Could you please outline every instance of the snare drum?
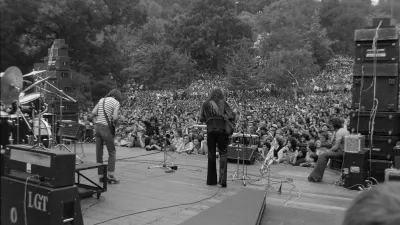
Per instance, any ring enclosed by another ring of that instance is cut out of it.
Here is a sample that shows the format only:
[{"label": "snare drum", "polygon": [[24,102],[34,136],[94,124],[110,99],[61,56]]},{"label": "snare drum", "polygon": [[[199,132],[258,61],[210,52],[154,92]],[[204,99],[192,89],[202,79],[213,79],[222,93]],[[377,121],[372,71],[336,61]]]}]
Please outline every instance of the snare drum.
[{"label": "snare drum", "polygon": [[[39,111],[40,108],[43,112],[45,109],[44,101],[40,93],[33,93],[23,96],[22,94],[21,97],[19,100],[20,104],[23,109],[26,108],[29,110],[31,110],[26,106],[31,106],[37,111]],[[27,112],[28,111],[24,111],[24,113],[32,113],[31,111]]]}]

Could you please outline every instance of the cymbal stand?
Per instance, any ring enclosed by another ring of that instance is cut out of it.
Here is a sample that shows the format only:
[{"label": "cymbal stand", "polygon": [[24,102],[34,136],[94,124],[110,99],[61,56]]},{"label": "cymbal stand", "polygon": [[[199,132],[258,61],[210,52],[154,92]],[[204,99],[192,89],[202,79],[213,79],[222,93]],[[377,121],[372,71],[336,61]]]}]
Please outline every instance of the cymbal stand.
[{"label": "cymbal stand", "polygon": [[[63,96],[62,98],[63,93],[65,95],[63,91],[56,88],[60,93],[60,129],[60,143],[54,148],[60,148],[60,152],[61,151],[64,149],[72,153],[75,153],[76,158],[82,163],[83,163],[83,161],[76,153],[71,150],[64,144],[63,139],[63,132],[64,126],[62,121],[63,117],[63,110],[64,106],[62,105],[63,101]],[[53,87],[55,88],[54,85]]]},{"label": "cymbal stand", "polygon": [[[41,136],[41,132],[42,126],[41,128],[42,110],[42,89],[40,85],[38,85],[40,97],[39,96],[39,101],[38,118],[38,135],[37,144],[34,145],[34,147],[38,147],[43,149],[47,149],[42,143]],[[35,126],[35,121],[34,112],[32,116],[33,120],[33,126]]]},{"label": "cymbal stand", "polygon": [[[149,169],[156,168],[160,168],[165,169],[166,174],[167,173],[170,173],[174,171],[171,167],[175,166],[174,165],[173,157],[167,153],[166,146],[166,137],[164,137],[163,145],[161,151],[163,151],[164,155],[164,159],[163,160],[160,164],[156,166],[151,166],[147,168]],[[164,128],[166,125],[166,113],[168,105],[168,100],[169,99],[165,98],[164,117]],[[170,157],[172,161],[170,166],[167,165],[167,159],[168,155]]]}]

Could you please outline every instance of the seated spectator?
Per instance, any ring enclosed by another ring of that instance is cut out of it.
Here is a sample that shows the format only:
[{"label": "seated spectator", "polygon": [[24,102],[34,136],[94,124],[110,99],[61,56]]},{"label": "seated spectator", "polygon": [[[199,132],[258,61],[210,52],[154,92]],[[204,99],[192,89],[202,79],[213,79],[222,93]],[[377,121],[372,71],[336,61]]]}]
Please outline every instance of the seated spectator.
[{"label": "seated spectator", "polygon": [[206,155],[208,154],[208,150],[207,139],[207,133],[204,133],[204,137],[203,135],[204,138],[201,142],[201,146],[200,150],[201,154]]},{"label": "seated spectator", "polygon": [[138,130],[137,133],[130,133],[130,138],[127,147],[131,148],[134,147],[139,147],[144,148],[145,146],[145,139],[142,131]]},{"label": "seated spectator", "polygon": [[173,138],[171,142],[171,149],[172,151],[176,151],[181,144],[183,143],[182,132],[181,130],[175,130],[174,133]]},{"label": "seated spectator", "polygon": [[149,144],[145,146],[146,151],[156,150],[160,150],[162,149],[161,147],[161,143],[160,143],[158,138],[156,137],[158,136],[153,136],[150,140]]},{"label": "seated spectator", "polygon": [[183,143],[177,148],[176,152],[180,153],[184,153],[191,154],[193,150],[193,142],[191,142],[191,140],[189,136],[190,135],[184,135],[183,139]]},{"label": "seated spectator", "polygon": [[318,159],[318,157],[316,153],[317,145],[315,143],[311,142],[307,147],[307,151],[306,156],[299,165],[303,167],[310,167],[314,166]]},{"label": "seated spectator", "polygon": [[201,144],[198,137],[194,137],[193,140],[193,153],[196,154],[202,154],[204,155],[201,148]]},{"label": "seated spectator", "polygon": [[317,145],[317,149],[316,154],[319,155],[325,152],[330,148],[332,147],[332,144],[328,142],[329,138],[329,134],[327,132],[323,132],[319,135],[319,139],[316,143]]}]

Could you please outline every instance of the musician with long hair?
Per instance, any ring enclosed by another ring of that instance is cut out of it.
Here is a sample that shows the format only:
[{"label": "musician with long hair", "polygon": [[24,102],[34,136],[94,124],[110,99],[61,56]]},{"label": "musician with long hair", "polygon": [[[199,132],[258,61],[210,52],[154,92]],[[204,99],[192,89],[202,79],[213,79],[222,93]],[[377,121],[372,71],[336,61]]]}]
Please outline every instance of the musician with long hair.
[{"label": "musician with long hair", "polygon": [[[96,147],[96,155],[97,163],[103,163],[103,143],[105,143],[109,154],[108,163],[108,172],[107,179],[108,183],[119,183],[114,174],[115,170],[116,158],[116,149],[114,141],[115,129],[115,125],[117,120],[118,120],[120,104],[122,96],[120,90],[113,89],[103,98],[99,100],[99,101],[92,111],[93,116],[97,116],[95,127]],[[98,173],[100,182],[104,182],[103,171],[99,168]]]},{"label": "musician with long hair", "polygon": [[231,131],[227,130],[227,124],[232,124],[235,120],[235,114],[229,106],[221,89],[213,89],[209,95],[209,99],[203,104],[200,113],[200,122],[205,122],[207,125],[207,135],[208,157],[207,185],[217,185],[216,153],[216,149],[218,146],[220,159],[220,174],[218,184],[222,187],[227,187],[227,148]]}]

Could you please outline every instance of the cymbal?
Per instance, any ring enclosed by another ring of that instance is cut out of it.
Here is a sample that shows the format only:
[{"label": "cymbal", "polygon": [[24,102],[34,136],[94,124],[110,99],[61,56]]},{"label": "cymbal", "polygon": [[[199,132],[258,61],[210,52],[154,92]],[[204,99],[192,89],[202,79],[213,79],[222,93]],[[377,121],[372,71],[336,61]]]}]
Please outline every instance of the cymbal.
[{"label": "cymbal", "polygon": [[19,68],[12,66],[14,67],[9,67],[5,72],[1,74],[1,100],[3,104],[8,105],[19,98],[19,94],[23,86],[22,72],[21,72]]}]

